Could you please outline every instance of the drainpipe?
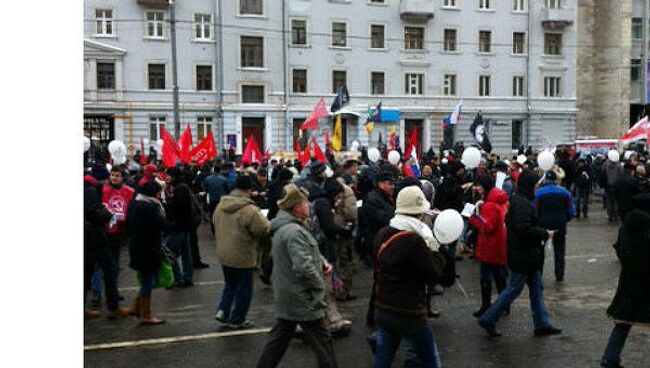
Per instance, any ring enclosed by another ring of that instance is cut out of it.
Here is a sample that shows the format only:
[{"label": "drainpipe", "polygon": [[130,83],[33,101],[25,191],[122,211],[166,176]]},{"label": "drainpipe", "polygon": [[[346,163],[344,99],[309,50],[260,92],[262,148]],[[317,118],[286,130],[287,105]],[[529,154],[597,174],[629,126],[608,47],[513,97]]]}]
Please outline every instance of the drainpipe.
[{"label": "drainpipe", "polygon": [[290,151],[291,144],[290,141],[291,141],[290,137],[292,138],[288,131],[293,132],[293,127],[291,126],[289,130],[288,127],[288,74],[287,70],[288,66],[287,37],[287,24],[286,0],[282,0],[282,36],[283,64],[283,87],[284,91],[283,102],[283,118],[284,120],[282,124],[285,126],[284,133],[285,131],[285,146],[284,148]]},{"label": "drainpipe", "polygon": [[[217,148],[222,149],[225,147],[224,142],[224,130],[223,107],[223,78],[224,74],[223,69],[223,36],[222,25],[223,21],[222,10],[222,4],[221,0],[215,0],[213,4],[213,10],[216,15],[215,18],[216,39],[215,58],[215,65],[217,76],[216,80],[217,94],[217,109],[216,113],[217,117]],[[218,151],[216,155],[220,155]]]},{"label": "drainpipe", "polygon": [[528,2],[528,10],[527,23],[528,29],[527,44],[526,67],[527,72],[526,83],[527,92],[526,95],[526,112],[525,141],[524,145],[526,148],[529,144],[530,139],[531,119],[531,76],[530,62],[531,54],[531,50],[532,24],[531,20],[532,14],[532,9],[531,2]]}]

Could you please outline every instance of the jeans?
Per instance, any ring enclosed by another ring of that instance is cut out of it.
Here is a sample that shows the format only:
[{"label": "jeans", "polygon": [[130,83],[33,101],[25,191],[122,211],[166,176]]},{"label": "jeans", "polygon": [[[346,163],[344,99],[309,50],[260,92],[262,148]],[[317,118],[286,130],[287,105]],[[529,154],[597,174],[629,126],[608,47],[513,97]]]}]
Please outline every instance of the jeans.
[{"label": "jeans", "polygon": [[257,368],[273,368],[277,366],[286,352],[296,329],[297,324],[304,330],[304,339],[310,347],[316,356],[319,368],[336,368],[338,365],[335,355],[331,336],[325,324],[325,319],[321,319],[312,321],[293,321],[278,319],[276,324],[270,332],[268,340],[257,363]]},{"label": "jeans", "polygon": [[[126,240],[124,234],[107,234],[107,237],[109,246],[108,250],[113,269],[111,276],[114,279],[109,281],[117,286],[119,277],[120,267],[120,255],[122,246],[124,245]],[[101,299],[102,291],[102,281],[104,277],[104,273],[98,263],[96,264],[94,273],[91,280],[92,297],[93,301],[98,301]]]},{"label": "jeans", "polygon": [[[408,351],[407,358],[411,361],[416,361],[423,367],[431,367],[440,368],[441,364],[437,347],[432,330],[426,319],[419,319],[390,315],[386,313],[377,312],[376,349],[375,359],[372,366],[374,368],[390,368],[402,338],[408,343]],[[404,323],[399,323],[401,319],[405,320]],[[414,359],[412,355],[416,355],[418,359]]]},{"label": "jeans", "polygon": [[141,273],[141,287],[139,293],[140,298],[147,299],[151,298],[151,294],[155,284],[157,280],[157,273]]},{"label": "jeans", "polygon": [[[251,303],[253,290],[253,269],[239,269],[226,266],[222,266],[225,280],[225,285],[218,308],[218,310],[223,311],[225,319],[234,325],[240,325],[245,321],[247,313]],[[232,309],[233,301],[235,306]]]},{"label": "jeans", "polygon": [[534,325],[535,329],[540,329],[549,325],[548,317],[543,300],[542,285],[542,281],[540,273],[536,271],[528,274],[522,274],[513,272],[507,287],[499,296],[497,300],[483,315],[480,320],[483,323],[494,326],[504,313],[521,293],[525,284],[528,284],[530,301]]},{"label": "jeans", "polygon": [[190,240],[191,252],[193,263],[193,265],[197,265],[201,263],[202,263],[198,243],[198,233],[197,235],[198,226],[194,227],[190,231],[190,236],[189,234]]},{"label": "jeans", "polygon": [[576,215],[579,219],[581,213],[586,217],[588,213],[588,204],[589,200],[590,188],[582,188],[576,186],[576,202],[575,200]]},{"label": "jeans", "polygon": [[631,325],[625,324],[616,324],[611,333],[607,346],[603,355],[603,357],[611,362],[616,364],[620,364],[620,356],[624,346],[626,339],[631,328]]},{"label": "jeans", "polygon": [[110,251],[107,246],[100,249],[89,249],[89,247],[85,247],[84,253],[84,302],[87,291],[91,290],[92,278],[97,266],[100,268],[104,276],[104,284],[108,311],[113,311],[117,309],[119,304],[117,286],[117,279],[114,275],[115,270],[113,262],[111,260]]},{"label": "jeans", "polygon": [[[191,283],[193,279],[193,262],[190,243],[190,232],[182,232],[180,231],[171,233],[167,241],[167,247],[174,253],[175,257],[172,263],[172,269],[176,283]],[[181,258],[182,272],[177,259],[180,255]]]}]

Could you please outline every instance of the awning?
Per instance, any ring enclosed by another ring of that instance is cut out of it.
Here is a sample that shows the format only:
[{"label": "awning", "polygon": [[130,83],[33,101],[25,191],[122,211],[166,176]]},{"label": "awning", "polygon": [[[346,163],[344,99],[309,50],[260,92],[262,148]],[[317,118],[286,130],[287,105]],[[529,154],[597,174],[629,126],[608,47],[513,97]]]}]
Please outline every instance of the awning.
[{"label": "awning", "polygon": [[[393,123],[398,122],[400,121],[401,113],[399,109],[381,109],[380,119],[382,123]],[[374,113],[375,109],[371,109],[370,112],[371,114]]]},{"label": "awning", "polygon": [[336,111],[337,112],[332,113],[332,115],[337,116],[337,115],[346,114],[354,115],[355,116],[360,117],[361,114],[360,113],[355,111],[349,106],[345,106],[341,109]]}]

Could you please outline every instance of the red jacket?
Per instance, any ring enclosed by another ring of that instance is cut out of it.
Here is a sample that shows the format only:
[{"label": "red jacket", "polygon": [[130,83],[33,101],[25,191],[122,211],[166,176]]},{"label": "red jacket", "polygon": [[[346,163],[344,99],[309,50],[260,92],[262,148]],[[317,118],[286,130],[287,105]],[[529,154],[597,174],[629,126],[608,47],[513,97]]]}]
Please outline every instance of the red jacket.
[{"label": "red jacket", "polygon": [[492,264],[501,265],[507,264],[506,247],[507,234],[506,230],[505,219],[509,204],[507,194],[503,191],[497,188],[493,188],[488,194],[485,201],[480,208],[480,215],[471,215],[470,220],[471,224],[475,227],[478,233],[476,248],[476,256],[479,261]]},{"label": "red jacket", "polygon": [[127,211],[129,205],[134,196],[135,192],[132,188],[126,185],[123,185],[119,188],[114,188],[108,183],[103,185],[102,190],[102,202],[112,214],[120,214],[124,217],[116,223],[110,222],[106,225],[106,232],[110,234],[119,233],[123,233],[125,230]]}]

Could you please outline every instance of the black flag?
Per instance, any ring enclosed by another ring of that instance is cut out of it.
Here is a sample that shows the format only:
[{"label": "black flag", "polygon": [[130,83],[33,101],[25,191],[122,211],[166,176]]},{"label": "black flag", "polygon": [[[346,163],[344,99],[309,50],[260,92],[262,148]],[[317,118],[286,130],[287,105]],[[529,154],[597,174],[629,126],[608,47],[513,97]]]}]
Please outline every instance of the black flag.
[{"label": "black flag", "polygon": [[347,87],[343,84],[337,91],[337,95],[331,106],[331,112],[333,113],[341,109],[345,106],[349,104],[350,98]]},{"label": "black flag", "polygon": [[479,111],[470,127],[470,133],[471,133],[475,143],[478,147],[480,149],[488,153],[491,153],[492,148],[487,132],[484,121],[480,112]]}]

